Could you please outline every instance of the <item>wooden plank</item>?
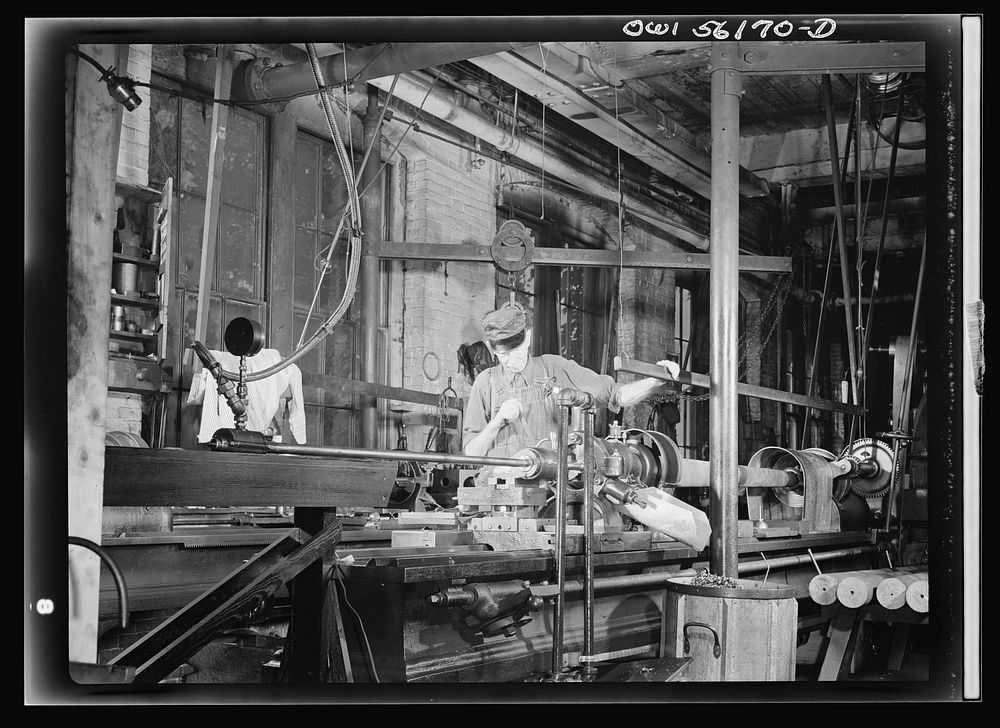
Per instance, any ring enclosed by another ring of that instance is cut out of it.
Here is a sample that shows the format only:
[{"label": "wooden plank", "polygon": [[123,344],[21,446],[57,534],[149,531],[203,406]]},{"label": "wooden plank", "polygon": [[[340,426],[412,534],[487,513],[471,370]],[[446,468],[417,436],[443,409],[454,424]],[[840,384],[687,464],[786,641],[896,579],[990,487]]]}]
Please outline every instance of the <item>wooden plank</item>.
[{"label": "wooden plank", "polygon": [[105,506],[176,506],[189,505],[212,506],[272,506],[277,504],[307,507],[369,506],[380,507],[387,504],[397,469],[396,462],[347,459],[328,459],[287,455],[263,455],[215,452],[206,450],[146,449],[108,447],[104,479]]},{"label": "wooden plank", "polygon": [[[159,682],[177,664],[209,641],[222,629],[244,623],[249,615],[266,608],[266,602],[279,588],[333,549],[339,541],[341,530],[340,522],[335,522],[299,546],[292,537],[287,538],[268,548],[237,571],[223,584],[213,589],[169,619],[115,659],[113,664],[130,664],[136,666],[135,683]],[[151,657],[142,661],[147,643],[156,645],[157,649]],[[289,548],[289,541],[293,551],[278,556],[277,550]],[[243,574],[246,570],[254,574],[247,579]]]},{"label": "wooden plank", "polygon": [[853,653],[857,638],[858,629],[857,610],[851,609],[840,609],[831,622],[831,633],[818,680],[823,681],[836,681],[840,676],[844,666],[845,658],[849,659]]},{"label": "wooden plank", "polygon": [[[737,390],[740,395],[755,397],[774,401],[806,406],[826,411],[841,412],[848,414],[862,414],[865,410],[854,405],[800,395],[779,390],[742,383],[738,383]],[[620,372],[661,379],[706,388],[710,387],[711,380],[710,375],[681,370],[675,380],[670,379],[664,368],[654,364],[633,359],[624,364],[621,357],[615,357],[615,369]]]},{"label": "wooden plank", "polygon": [[[69,185],[67,273],[67,466],[69,534],[99,543],[101,536],[108,364],[110,298],[112,261],[112,230],[115,220],[115,182],[123,108],[106,93],[96,67],[77,57],[74,94],[66,126],[73,128]],[[70,600],[67,611],[69,620],[69,660],[96,664],[100,565],[98,557],[87,549],[69,549]],[[105,67],[127,68],[128,46],[80,44],[80,50]]]},{"label": "wooden plank", "polygon": [[[159,268],[157,275],[157,291],[159,295],[159,307],[157,317],[159,327],[157,353],[160,359],[167,359],[171,365],[179,370],[179,366],[168,357],[168,324],[170,320],[170,311],[173,300],[173,280],[172,273],[176,250],[171,239],[172,229],[173,177],[167,179],[161,192],[160,205],[154,225],[154,234],[158,239]],[[183,312],[174,312],[175,317],[181,316]]]},{"label": "wooden plank", "polygon": [[[556,266],[708,270],[710,266],[710,255],[703,253],[623,251],[610,250],[550,248],[534,247],[531,265],[551,265]],[[397,241],[387,241],[372,246],[375,254],[384,259],[404,259],[494,263],[489,245],[401,242]],[[791,258],[782,256],[764,256],[740,255],[739,260],[739,270],[745,272],[791,273]]]},{"label": "wooden plank", "polygon": [[[208,325],[209,305],[214,276],[214,269],[225,146],[229,109],[228,105],[215,103],[212,112],[212,128],[202,243],[196,326],[194,336],[195,340],[204,342]],[[229,99],[232,77],[233,61],[231,44],[219,44],[217,52],[214,98],[225,100]]]},{"label": "wooden plank", "polygon": [[901,669],[909,644],[909,636],[911,628],[911,624],[905,622],[894,625],[893,629],[893,633],[887,665],[888,670],[897,672]]},{"label": "wooden plank", "polygon": [[290,110],[273,115],[271,122],[270,177],[269,220],[270,250],[269,270],[270,280],[270,346],[287,355],[294,350],[296,342],[294,327],[294,235],[295,229],[294,206],[294,169],[297,126],[294,114]]},{"label": "wooden plank", "polygon": [[[433,406],[438,406],[440,395],[397,387],[372,383],[330,375],[322,375],[309,372],[303,372],[303,384],[307,386],[314,386],[321,387],[329,394],[337,395],[349,392],[372,395],[380,398]],[[446,408],[464,411],[464,401],[460,398],[445,397]]]}]

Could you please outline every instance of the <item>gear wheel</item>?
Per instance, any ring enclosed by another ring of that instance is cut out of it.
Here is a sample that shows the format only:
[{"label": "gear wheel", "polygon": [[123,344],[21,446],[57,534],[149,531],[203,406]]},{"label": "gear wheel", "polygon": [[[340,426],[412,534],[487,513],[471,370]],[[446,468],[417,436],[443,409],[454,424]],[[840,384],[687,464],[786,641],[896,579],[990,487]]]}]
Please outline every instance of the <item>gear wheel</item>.
[{"label": "gear wheel", "polygon": [[[863,438],[854,442],[845,449],[841,455],[841,459],[848,459],[858,463],[874,459],[879,467],[878,473],[871,477],[854,476],[849,478],[849,487],[852,492],[864,498],[876,498],[886,493],[890,489],[893,466],[893,459],[892,446],[883,441],[871,438]],[[895,476],[897,483],[900,477],[897,470]]]}]

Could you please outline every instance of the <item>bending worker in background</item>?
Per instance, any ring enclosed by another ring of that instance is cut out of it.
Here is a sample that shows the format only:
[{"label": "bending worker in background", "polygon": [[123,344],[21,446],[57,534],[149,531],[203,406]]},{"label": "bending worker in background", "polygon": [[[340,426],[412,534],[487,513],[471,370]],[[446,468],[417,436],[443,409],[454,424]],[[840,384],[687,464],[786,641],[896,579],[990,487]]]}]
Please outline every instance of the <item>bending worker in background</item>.
[{"label": "bending worker in background", "polygon": [[[498,364],[481,372],[474,381],[464,413],[463,441],[465,454],[472,456],[510,457],[521,449],[537,446],[545,438],[556,448],[557,407],[551,394],[553,388],[571,388],[590,393],[598,403],[615,413],[648,397],[665,382],[650,378],[620,385],[612,377],[598,373],[562,356],[549,354],[534,356],[529,355],[532,331],[527,327],[524,310],[516,306],[505,306],[486,315],[483,320],[485,341],[498,360]],[[658,361],[675,378],[680,368],[674,361]],[[477,480],[482,479],[490,469],[486,467]]]}]

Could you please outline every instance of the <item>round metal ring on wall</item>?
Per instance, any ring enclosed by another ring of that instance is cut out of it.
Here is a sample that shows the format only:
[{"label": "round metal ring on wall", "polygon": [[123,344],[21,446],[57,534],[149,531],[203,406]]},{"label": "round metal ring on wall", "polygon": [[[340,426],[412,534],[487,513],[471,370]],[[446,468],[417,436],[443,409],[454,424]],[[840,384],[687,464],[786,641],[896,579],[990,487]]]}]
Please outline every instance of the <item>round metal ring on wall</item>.
[{"label": "round metal ring on wall", "polygon": [[428,381],[436,381],[440,375],[440,361],[436,354],[432,350],[425,353],[422,362],[422,370],[425,377]]},{"label": "round metal ring on wall", "polygon": [[513,220],[506,220],[500,227],[491,244],[491,253],[494,263],[503,270],[510,272],[515,272],[523,270],[532,263],[534,246],[530,231],[520,222]]}]

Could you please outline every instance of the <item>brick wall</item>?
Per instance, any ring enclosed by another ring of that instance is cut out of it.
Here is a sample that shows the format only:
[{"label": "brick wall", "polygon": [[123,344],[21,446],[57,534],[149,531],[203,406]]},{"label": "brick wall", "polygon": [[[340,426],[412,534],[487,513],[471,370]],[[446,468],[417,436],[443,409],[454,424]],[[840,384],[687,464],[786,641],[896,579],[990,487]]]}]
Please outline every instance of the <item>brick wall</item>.
[{"label": "brick wall", "polygon": [[[466,398],[471,387],[459,370],[457,350],[464,343],[470,343],[482,339],[480,324],[483,315],[495,307],[494,266],[477,263],[444,263],[407,261],[398,274],[402,299],[401,316],[403,374],[401,387],[438,394],[444,390],[450,377],[453,387],[460,397]],[[495,169],[491,163],[477,169],[469,165],[469,153],[450,144],[430,140],[407,153],[406,168],[405,240],[415,242],[458,244],[471,242],[488,245],[496,232],[495,187]],[[435,413],[432,407],[399,404],[412,412],[404,419],[411,449],[422,448]],[[440,375],[431,382],[424,373],[424,360],[432,361],[436,355]]]},{"label": "brick wall", "polygon": [[[148,184],[149,132],[150,120],[150,91],[148,87],[137,86],[136,91],[143,103],[133,111],[123,111],[117,174],[118,178],[144,187]],[[126,75],[135,81],[149,82],[150,78],[152,58],[152,45],[130,45],[129,50],[129,61],[127,70],[118,69],[119,75]]]},{"label": "brick wall", "polygon": [[126,432],[136,435],[141,435],[143,410],[143,401],[141,395],[128,393],[109,391],[107,400],[106,415],[106,432]]},{"label": "brick wall", "polygon": [[[616,329],[620,327],[618,340],[613,343],[613,351],[624,350],[623,357],[653,363],[669,356],[677,357],[674,327],[675,307],[675,272],[667,269],[623,269],[620,278],[621,311],[614,323]],[[624,249],[645,252],[673,252],[673,248],[661,240],[657,240],[644,231],[633,227],[626,230]],[[625,426],[645,428],[651,411],[648,404],[640,403],[621,413],[621,421]],[[639,377],[620,373],[617,378],[620,383],[635,381]]]}]

